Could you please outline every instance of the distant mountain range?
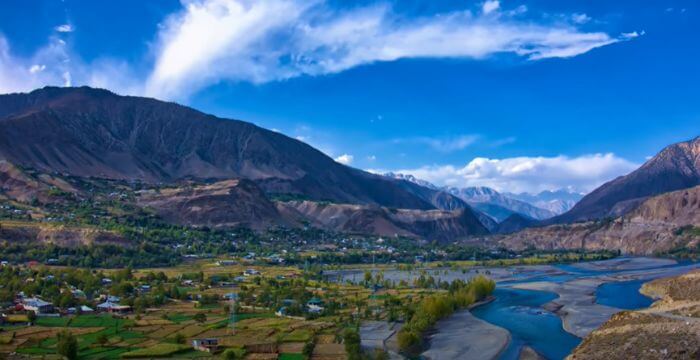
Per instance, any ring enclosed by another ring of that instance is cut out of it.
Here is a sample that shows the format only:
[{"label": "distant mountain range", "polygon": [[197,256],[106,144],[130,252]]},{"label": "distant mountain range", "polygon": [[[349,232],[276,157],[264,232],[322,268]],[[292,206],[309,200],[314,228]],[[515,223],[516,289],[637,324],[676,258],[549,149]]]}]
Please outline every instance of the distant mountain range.
[{"label": "distant mountain range", "polygon": [[568,211],[584,195],[564,190],[545,191],[535,195],[524,193],[519,194],[501,193],[489,187],[467,187],[463,188],[451,187],[439,187],[427,181],[419,179],[409,174],[387,173],[383,175],[391,178],[405,180],[431,189],[443,191],[462,199],[474,208],[489,216],[499,223],[503,221],[513,214],[518,214],[526,218],[537,220],[545,220]]}]

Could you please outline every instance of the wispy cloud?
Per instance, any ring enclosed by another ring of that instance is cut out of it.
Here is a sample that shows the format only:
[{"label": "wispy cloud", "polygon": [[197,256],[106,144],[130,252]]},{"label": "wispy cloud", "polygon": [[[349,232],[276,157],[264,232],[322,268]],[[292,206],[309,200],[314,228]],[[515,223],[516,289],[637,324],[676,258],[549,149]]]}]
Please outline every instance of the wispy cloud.
[{"label": "wispy cloud", "polygon": [[53,28],[58,32],[65,33],[69,33],[74,31],[74,29],[72,25],[70,24],[63,24]]},{"label": "wispy cloud", "polygon": [[[458,58],[485,59],[500,53],[509,53],[531,60],[577,56],[596,48],[632,38],[631,34],[613,35],[598,31],[582,31],[570,14],[565,21],[547,21],[540,18],[524,16],[528,9],[523,5],[505,9],[499,1],[487,0],[478,7],[443,13],[428,17],[408,17],[394,11],[389,3],[340,9],[325,0],[183,0],[183,9],[166,17],[154,37],[151,58],[134,65],[115,58],[83,62],[78,55],[62,56],[70,53],[61,37],[51,38],[48,44],[32,56],[20,58],[12,55],[8,41],[0,36],[0,92],[23,91],[43,85],[61,85],[68,84],[102,86],[125,93],[152,96],[165,99],[183,99],[208,86],[223,81],[262,83],[302,76],[315,76],[341,72],[361,65],[407,58]],[[69,22],[55,28],[57,37],[76,30]]]},{"label": "wispy cloud", "polygon": [[[381,61],[391,61],[403,58],[436,57],[469,58],[481,59],[497,53],[512,53],[534,60],[556,57],[572,57],[624,39],[601,32],[585,32],[576,28],[575,23],[539,24],[513,16],[521,11],[501,9],[499,1],[485,1],[477,14],[467,10],[451,12],[428,18],[403,18],[386,5],[341,10],[333,9],[325,1],[279,0],[262,1],[242,0],[203,0],[185,2],[185,10],[173,15],[164,23],[158,40],[156,65],[145,88],[148,94],[165,98],[182,96],[222,79],[259,83],[307,75],[319,75],[339,72],[361,65]],[[498,16],[491,16],[497,12],[503,12]]]},{"label": "wispy cloud", "polygon": [[462,150],[475,143],[481,136],[474,134],[466,134],[464,135],[441,137],[431,137],[425,136],[417,137],[401,138],[392,140],[392,143],[397,144],[411,144],[426,145],[432,149],[440,152],[447,153]]},{"label": "wispy cloud", "polygon": [[484,14],[488,14],[493,12],[500,8],[500,2],[497,0],[488,0],[483,3],[482,7],[482,11]]},{"label": "wispy cloud", "polygon": [[475,158],[464,166],[460,167],[450,165],[438,166],[429,166],[413,169],[398,169],[393,172],[413,175],[418,178],[429,181],[437,185],[464,187],[473,186],[488,186],[501,191],[514,192],[526,192],[535,193],[545,190],[552,190],[565,188],[577,191],[588,192],[605,182],[636,169],[639,165],[610,153],[606,154],[592,154],[575,157],[560,156],[552,157],[519,157],[499,159],[481,158]]}]

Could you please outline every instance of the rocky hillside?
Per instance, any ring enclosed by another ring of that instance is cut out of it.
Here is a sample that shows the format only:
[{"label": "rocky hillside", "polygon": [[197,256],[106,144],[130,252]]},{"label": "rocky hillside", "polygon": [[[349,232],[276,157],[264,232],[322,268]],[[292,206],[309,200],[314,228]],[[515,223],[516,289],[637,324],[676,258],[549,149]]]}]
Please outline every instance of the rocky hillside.
[{"label": "rocky hillside", "polygon": [[271,226],[284,225],[291,225],[281,217],[276,207],[252,181],[243,179],[227,180],[211,184],[143,191],[137,200],[139,205],[156,211],[160,217],[171,223],[198,227],[223,228],[246,227],[256,229],[265,229]]},{"label": "rocky hillside", "polygon": [[605,360],[628,359],[683,359],[694,360],[700,358],[700,271],[695,271],[681,276],[653,281],[644,285],[641,291],[646,294],[661,299],[647,309],[636,311],[627,311],[616,314],[598,329],[592,332],[573,352],[567,359],[598,359]]},{"label": "rocky hillside", "polygon": [[371,174],[342,165],[305,143],[242,121],[222,119],[179,105],[146,98],[116,95],[108,91],[89,88],[53,88],[49,87],[26,94],[0,95],[0,158],[12,164],[34,169],[46,173],[63,173],[78,176],[171,183],[186,179],[203,180],[219,180],[242,178],[253,180],[267,193],[285,193],[302,194],[310,199],[416,209],[435,209],[433,204],[418,196],[414,192],[436,193],[419,185]]},{"label": "rocky hillside", "polygon": [[390,209],[383,207],[367,205],[335,204],[304,201],[278,202],[278,207],[285,218],[298,222],[307,222],[318,227],[348,233],[370,233],[383,236],[393,236],[397,235],[439,241],[455,241],[476,234],[487,234],[488,230],[476,219],[469,209],[464,209],[451,211],[441,210],[424,211],[412,209]]},{"label": "rocky hillside", "polygon": [[668,146],[638,169],[631,173],[608,182],[584,197],[568,212],[551,220],[552,223],[566,223],[620,216],[633,209],[648,197],[700,185],[700,136],[696,139]]},{"label": "rocky hillside", "polygon": [[542,227],[529,228],[513,234],[497,237],[495,241],[504,246],[519,249],[531,246],[543,249],[574,248],[619,250],[632,254],[652,254],[678,248],[699,246],[700,242],[697,229],[700,224],[700,186],[672,192],[646,199],[633,210],[624,215],[608,221],[594,221],[570,224],[553,225]]}]

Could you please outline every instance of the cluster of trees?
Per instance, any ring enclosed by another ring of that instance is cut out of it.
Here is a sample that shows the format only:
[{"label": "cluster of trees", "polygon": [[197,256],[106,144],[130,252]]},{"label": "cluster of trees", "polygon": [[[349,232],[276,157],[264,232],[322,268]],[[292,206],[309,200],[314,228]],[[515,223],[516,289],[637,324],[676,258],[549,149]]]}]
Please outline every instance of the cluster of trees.
[{"label": "cluster of trees", "polygon": [[[248,305],[277,309],[284,307],[287,315],[298,316],[310,316],[306,311],[306,303],[315,296],[309,289],[310,282],[304,278],[280,280],[271,278],[256,278],[257,283],[256,286],[250,286],[242,285],[238,294],[240,303]],[[341,297],[337,293],[332,290],[327,290],[322,298],[324,305],[324,310],[322,315],[335,315],[339,309],[346,305],[339,301]]]},{"label": "cluster of trees", "polygon": [[495,282],[483,276],[479,275],[466,282],[460,280],[456,280],[451,283],[447,292],[431,295],[425,298],[412,306],[409,316],[403,327],[397,335],[399,346],[403,351],[411,352],[421,345],[423,333],[434,325],[437,321],[450,315],[455,311],[473,304],[478,301],[482,300],[491,294],[495,288]]},{"label": "cluster of trees", "polygon": [[[11,303],[17,294],[22,292],[27,296],[39,296],[61,308],[71,307],[81,305],[92,305],[96,296],[105,293],[121,297],[123,304],[133,306],[136,311],[144,310],[148,307],[161,305],[165,303],[167,299],[187,299],[190,295],[174,283],[170,283],[168,277],[163,273],[149,273],[137,279],[130,268],[126,268],[107,275],[101,271],[76,268],[49,268],[45,267],[27,268],[8,266],[0,268],[0,284],[4,284],[0,291],[0,302]],[[147,284],[151,286],[151,290],[146,293],[138,293],[137,288],[141,284]],[[71,288],[82,290],[85,296],[78,296],[70,292]],[[103,278],[109,278],[113,281],[108,287],[102,284]]]}]

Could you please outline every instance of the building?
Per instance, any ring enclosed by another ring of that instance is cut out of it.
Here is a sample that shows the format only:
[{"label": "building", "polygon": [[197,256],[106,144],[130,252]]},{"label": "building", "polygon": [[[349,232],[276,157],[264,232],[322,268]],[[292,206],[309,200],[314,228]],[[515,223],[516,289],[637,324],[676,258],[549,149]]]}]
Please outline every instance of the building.
[{"label": "building", "polygon": [[218,339],[214,338],[206,338],[202,339],[195,339],[192,341],[192,345],[195,350],[207,352],[211,353],[215,353],[219,348],[219,343]]},{"label": "building", "polygon": [[127,313],[131,311],[131,307],[130,306],[122,305],[108,301],[105,302],[97,305],[97,309],[101,311],[109,312],[110,313],[123,314]]},{"label": "building", "polygon": [[323,303],[321,299],[315,298],[310,299],[306,304],[309,313],[320,313],[324,311]]},{"label": "building", "polygon": [[52,303],[43,300],[35,297],[31,298],[22,299],[22,306],[25,310],[29,311],[33,311],[36,315],[43,314],[48,314],[54,312],[54,307]]}]

